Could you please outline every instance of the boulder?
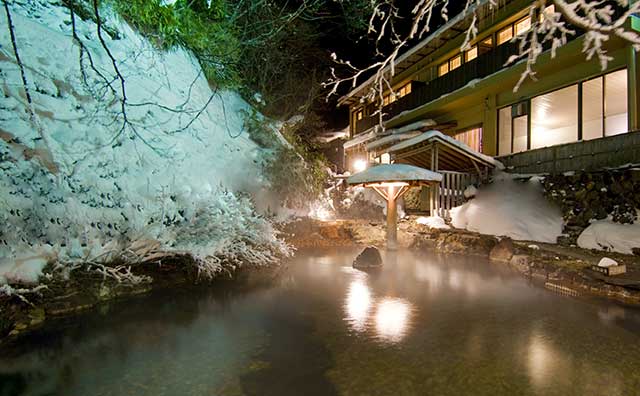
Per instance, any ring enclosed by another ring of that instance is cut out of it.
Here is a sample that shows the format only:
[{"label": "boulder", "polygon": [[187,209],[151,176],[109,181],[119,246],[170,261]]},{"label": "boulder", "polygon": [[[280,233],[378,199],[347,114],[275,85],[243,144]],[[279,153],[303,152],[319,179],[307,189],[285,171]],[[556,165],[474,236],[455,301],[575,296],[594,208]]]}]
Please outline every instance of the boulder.
[{"label": "boulder", "polygon": [[353,263],[353,267],[357,269],[363,269],[380,268],[382,265],[382,259],[379,251],[376,247],[370,246],[364,249],[356,258]]},{"label": "boulder", "polygon": [[493,236],[477,234],[454,232],[442,232],[438,236],[435,249],[443,253],[466,254],[488,256],[490,252],[497,243],[496,238]]},{"label": "boulder", "polygon": [[510,258],[510,263],[511,265],[519,270],[524,273],[525,272],[529,270],[530,265],[531,261],[531,257],[527,255],[521,255],[515,254]]},{"label": "boulder", "polygon": [[489,255],[490,260],[495,261],[506,262],[510,262],[514,254],[514,247],[511,238],[505,237],[500,240],[491,250]]}]

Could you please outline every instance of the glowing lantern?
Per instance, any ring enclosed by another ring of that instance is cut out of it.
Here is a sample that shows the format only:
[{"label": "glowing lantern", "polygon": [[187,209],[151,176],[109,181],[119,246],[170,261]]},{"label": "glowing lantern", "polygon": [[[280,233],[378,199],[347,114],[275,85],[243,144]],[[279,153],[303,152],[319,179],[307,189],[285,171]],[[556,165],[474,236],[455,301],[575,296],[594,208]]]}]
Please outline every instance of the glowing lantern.
[{"label": "glowing lantern", "polygon": [[362,159],[357,159],[353,162],[353,166],[354,172],[360,172],[364,171],[367,167],[367,161],[366,161]]},{"label": "glowing lantern", "polygon": [[397,200],[412,187],[416,186],[438,184],[442,179],[442,175],[438,173],[422,168],[405,164],[382,164],[370,168],[350,176],[347,180],[348,185],[359,185],[372,188],[387,201],[387,249],[392,250],[397,249]]}]

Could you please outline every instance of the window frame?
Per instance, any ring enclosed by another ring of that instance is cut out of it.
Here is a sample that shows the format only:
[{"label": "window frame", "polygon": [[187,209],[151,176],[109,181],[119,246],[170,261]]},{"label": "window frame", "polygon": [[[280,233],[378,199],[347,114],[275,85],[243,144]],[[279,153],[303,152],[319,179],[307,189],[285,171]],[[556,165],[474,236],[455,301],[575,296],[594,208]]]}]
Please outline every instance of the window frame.
[{"label": "window frame", "polygon": [[[478,45],[473,45],[472,47],[465,51],[465,63],[467,63],[477,58],[478,56]],[[470,59],[469,55],[473,50],[474,54]]]},{"label": "window frame", "polygon": [[[593,139],[598,139],[616,135],[607,135],[606,130],[605,101],[606,103],[606,76],[610,74],[624,70],[628,70],[627,66],[611,70],[605,73],[590,77],[586,79],[545,91],[526,99],[515,102],[496,108],[496,156],[505,156],[517,154],[513,152],[514,136],[514,129],[513,120],[518,117],[511,116],[511,127],[510,136],[511,146],[508,154],[500,154],[500,111],[506,108],[510,108],[520,103],[527,102],[529,111],[527,113],[527,151],[531,150],[531,135],[532,131],[531,124],[532,120],[531,113],[531,100],[536,97],[542,96],[576,85],[578,90],[578,104],[577,109],[578,127],[577,140],[574,142],[579,142],[583,141],[583,129],[584,125],[583,112],[583,84],[599,78],[603,78],[602,91],[602,114],[602,135]],[[625,96],[627,103],[627,122],[629,118],[629,98]],[[622,133],[630,133],[629,129],[627,124],[627,131]],[[547,146],[552,147],[557,145]]]},{"label": "window frame", "polygon": [[[504,44],[510,41],[514,36],[514,24],[509,24],[509,25],[497,31],[496,36],[496,45],[499,46]],[[503,41],[501,41],[501,34],[506,31],[509,30],[510,34],[508,38]]]},{"label": "window frame", "polygon": [[[527,15],[513,23],[513,28],[512,33],[514,37],[515,37],[521,34],[530,30],[532,26],[531,22],[531,18]],[[528,27],[520,32],[518,30],[518,25],[528,20]]]}]

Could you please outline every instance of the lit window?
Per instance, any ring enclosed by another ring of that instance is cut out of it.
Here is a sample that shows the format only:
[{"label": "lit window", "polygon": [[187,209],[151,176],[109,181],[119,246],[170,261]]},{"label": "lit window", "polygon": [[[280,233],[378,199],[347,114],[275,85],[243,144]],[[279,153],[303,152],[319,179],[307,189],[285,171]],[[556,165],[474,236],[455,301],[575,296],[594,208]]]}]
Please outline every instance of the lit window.
[{"label": "lit window", "polygon": [[380,163],[385,164],[389,164],[390,162],[390,154],[386,153],[385,153],[381,155],[380,159]]},{"label": "lit window", "polygon": [[409,83],[400,88],[399,92],[398,93],[398,97],[400,97],[400,98],[405,96],[411,92],[411,87],[410,83]]},{"label": "lit window", "polygon": [[543,13],[539,15],[539,21],[542,22],[544,18],[545,14],[549,19],[555,13],[555,9],[554,5],[549,5],[544,9]]},{"label": "lit window", "polygon": [[453,136],[455,140],[459,141],[463,143],[472,149],[478,152],[482,152],[482,128],[480,127],[458,133]]},{"label": "lit window", "polygon": [[462,57],[463,56],[459,55],[452,58],[449,63],[449,70],[451,71],[461,66],[462,61]]},{"label": "lit window", "polygon": [[402,97],[411,93],[411,83],[409,83],[405,85],[399,90],[399,97]]},{"label": "lit window", "polygon": [[536,97],[531,100],[531,149],[578,141],[578,85],[576,84]]},{"label": "lit window", "polygon": [[512,153],[512,142],[511,144],[512,135],[511,120],[512,122],[511,113],[511,106],[503,108],[499,110],[498,117],[498,155],[504,155]]},{"label": "lit window", "polygon": [[527,17],[515,23],[515,31],[516,35],[519,35],[525,32],[531,28],[531,18]]},{"label": "lit window", "polygon": [[508,41],[513,37],[513,32],[512,27],[511,25],[506,28],[498,32],[497,37],[497,44],[500,45]]},{"label": "lit window", "polygon": [[362,120],[363,116],[363,112],[364,111],[361,110],[357,111],[356,115],[357,121]]},{"label": "lit window", "polygon": [[603,107],[603,98],[604,78],[601,76],[582,83],[582,140],[588,140],[603,137],[604,126]]},{"label": "lit window", "polygon": [[627,112],[627,69],[614,72],[605,75],[604,92],[605,137],[627,132],[628,128],[627,121],[628,117]]},{"label": "lit window", "polygon": [[465,52],[465,62],[468,62],[478,57],[478,50],[477,46],[473,46],[473,47]]},{"label": "lit window", "polygon": [[449,63],[447,62],[445,62],[438,67],[438,76],[443,76],[443,75],[448,73],[449,71]]},{"label": "lit window", "polygon": [[488,37],[482,41],[481,40],[481,44],[485,46],[489,46],[489,47],[493,45],[493,40],[492,36],[490,36]]},{"label": "lit window", "polygon": [[389,104],[389,95],[385,95],[383,99],[383,106],[385,106]]}]

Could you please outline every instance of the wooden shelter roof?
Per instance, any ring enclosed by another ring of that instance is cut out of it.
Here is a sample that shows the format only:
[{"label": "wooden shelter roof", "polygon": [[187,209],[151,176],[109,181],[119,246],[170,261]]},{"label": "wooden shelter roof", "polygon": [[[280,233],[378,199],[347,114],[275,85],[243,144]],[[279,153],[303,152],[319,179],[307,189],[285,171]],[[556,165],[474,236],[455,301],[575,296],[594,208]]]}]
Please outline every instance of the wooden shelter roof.
[{"label": "wooden shelter roof", "polygon": [[465,172],[477,172],[481,174],[481,168],[504,168],[500,162],[491,157],[475,151],[462,143],[438,131],[428,131],[416,137],[404,141],[389,148],[388,151],[395,163],[405,163],[437,171],[441,170]]}]

